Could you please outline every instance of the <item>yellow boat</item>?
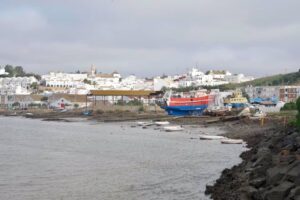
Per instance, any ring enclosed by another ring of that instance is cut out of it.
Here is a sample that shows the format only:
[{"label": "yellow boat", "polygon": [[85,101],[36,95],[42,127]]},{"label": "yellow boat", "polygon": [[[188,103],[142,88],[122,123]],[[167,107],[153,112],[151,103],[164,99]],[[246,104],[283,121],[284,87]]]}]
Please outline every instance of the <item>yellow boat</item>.
[{"label": "yellow boat", "polygon": [[248,102],[247,98],[243,97],[242,92],[240,90],[236,90],[233,94],[233,96],[230,96],[224,99],[224,105],[230,105],[233,107],[231,108],[236,108],[245,107],[245,103],[246,105]]}]

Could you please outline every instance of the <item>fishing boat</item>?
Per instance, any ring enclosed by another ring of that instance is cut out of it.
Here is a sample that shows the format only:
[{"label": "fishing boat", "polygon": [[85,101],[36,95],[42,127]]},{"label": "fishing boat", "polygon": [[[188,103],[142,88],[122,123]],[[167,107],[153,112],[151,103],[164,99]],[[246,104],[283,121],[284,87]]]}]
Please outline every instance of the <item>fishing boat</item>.
[{"label": "fishing boat", "polygon": [[236,90],[233,94],[233,95],[228,97],[224,99],[224,105],[227,106],[231,106],[233,108],[241,108],[245,107],[248,102],[247,98],[243,97],[242,92],[240,90]]},{"label": "fishing boat", "polygon": [[154,124],[151,122],[144,122],[140,121],[142,122],[137,122],[137,125],[140,126],[145,126],[143,127],[147,126],[150,126]]},{"label": "fishing boat", "polygon": [[164,127],[164,130],[168,132],[180,131],[184,130],[183,127],[179,126],[168,126]]},{"label": "fishing boat", "polygon": [[243,140],[241,139],[222,139],[221,142],[223,144],[242,144],[243,142]]},{"label": "fishing boat", "polygon": [[225,139],[225,137],[223,136],[207,135],[201,135],[200,138],[200,140],[216,140]]},{"label": "fishing boat", "polygon": [[167,125],[171,124],[167,121],[158,121],[154,123],[159,126]]},{"label": "fishing boat", "polygon": [[211,101],[212,103],[213,96],[206,93],[206,91],[195,91],[184,93],[185,92],[175,93],[171,91],[167,91],[161,100],[157,102],[159,106],[165,110],[169,115],[177,116],[196,115],[201,115],[208,106]]}]

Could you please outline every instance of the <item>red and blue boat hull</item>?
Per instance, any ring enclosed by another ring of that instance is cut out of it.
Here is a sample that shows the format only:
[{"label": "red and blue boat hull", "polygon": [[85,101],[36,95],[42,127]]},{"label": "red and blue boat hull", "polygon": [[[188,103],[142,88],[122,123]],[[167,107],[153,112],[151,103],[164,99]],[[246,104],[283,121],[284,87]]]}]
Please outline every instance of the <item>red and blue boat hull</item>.
[{"label": "red and blue boat hull", "polygon": [[167,106],[162,108],[165,109],[168,114],[168,115],[179,116],[196,115],[202,115],[205,110],[208,106],[209,105],[197,105],[193,106]]},{"label": "red and blue boat hull", "polygon": [[162,108],[166,110],[166,111],[169,115],[178,116],[197,115],[202,115],[208,106],[209,101],[209,97],[208,95],[204,95],[206,96],[191,98],[179,98],[181,97],[174,98],[170,98],[169,100]]}]

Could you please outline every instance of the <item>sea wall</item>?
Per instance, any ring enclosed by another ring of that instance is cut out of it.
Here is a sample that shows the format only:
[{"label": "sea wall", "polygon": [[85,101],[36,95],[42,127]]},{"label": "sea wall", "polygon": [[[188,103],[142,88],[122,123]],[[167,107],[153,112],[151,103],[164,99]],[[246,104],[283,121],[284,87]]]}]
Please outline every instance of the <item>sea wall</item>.
[{"label": "sea wall", "polygon": [[214,186],[207,186],[206,194],[210,194],[214,200],[251,200],[300,200],[300,134],[297,129],[290,127],[281,129],[275,128],[261,131],[261,134],[255,134],[252,138],[248,138],[250,150],[241,154],[243,161],[242,163],[230,169],[225,169],[222,173],[221,177],[217,180]]}]

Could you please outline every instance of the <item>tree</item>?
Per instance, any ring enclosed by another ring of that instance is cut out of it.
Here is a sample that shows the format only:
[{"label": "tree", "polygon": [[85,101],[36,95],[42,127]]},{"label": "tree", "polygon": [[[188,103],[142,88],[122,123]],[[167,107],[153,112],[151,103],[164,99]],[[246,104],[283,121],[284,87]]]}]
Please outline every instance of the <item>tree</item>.
[{"label": "tree", "polygon": [[38,89],[38,85],[37,82],[33,82],[30,86],[30,88],[35,90]]},{"label": "tree", "polygon": [[92,83],[90,80],[86,79],[85,79],[82,81],[86,84],[87,84],[91,85]]},{"label": "tree", "polygon": [[11,105],[14,107],[20,107],[20,103],[19,102],[15,102]]},{"label": "tree", "polygon": [[76,109],[79,108],[79,104],[74,104],[74,108]]},{"label": "tree", "polygon": [[14,75],[17,76],[25,76],[26,74],[24,70],[23,71],[23,67],[19,66],[16,66],[14,69]]},{"label": "tree", "polygon": [[43,96],[41,99],[41,101],[45,101],[44,102],[48,101],[48,97],[47,96]]},{"label": "tree", "polygon": [[300,97],[299,97],[296,102],[296,104],[298,112],[296,119],[296,124],[300,129]]},{"label": "tree", "polygon": [[10,77],[14,76],[14,67],[11,65],[7,65],[5,66],[5,70],[9,75]]},{"label": "tree", "polygon": [[283,107],[281,109],[282,111],[289,110],[297,110],[297,106],[295,102],[288,102],[290,103],[285,103]]}]

